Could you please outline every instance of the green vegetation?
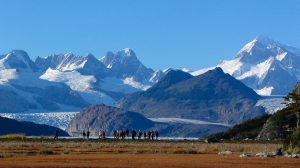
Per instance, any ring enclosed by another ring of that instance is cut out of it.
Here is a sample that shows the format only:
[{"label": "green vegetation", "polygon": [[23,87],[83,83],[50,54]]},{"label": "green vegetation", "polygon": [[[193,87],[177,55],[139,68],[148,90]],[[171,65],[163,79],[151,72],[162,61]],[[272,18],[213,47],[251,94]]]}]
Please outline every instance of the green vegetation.
[{"label": "green vegetation", "polygon": [[227,140],[231,139],[238,140],[242,140],[247,138],[250,139],[254,139],[257,137],[261,130],[264,124],[270,117],[270,115],[262,115],[264,116],[260,116],[253,119],[248,120],[240,124],[236,125],[227,131],[226,132],[214,134],[207,137],[208,141],[218,141],[222,139]]},{"label": "green vegetation", "polygon": [[283,146],[284,150],[290,153],[300,153],[300,131],[294,131],[284,142]]},{"label": "green vegetation", "polygon": [[[287,138],[284,143],[284,149],[289,152],[294,153],[300,153],[300,129],[299,124],[300,126],[300,84],[298,83],[292,92],[285,97],[285,98],[288,103],[288,108],[286,109],[290,109],[290,113],[286,112],[285,116],[292,116],[292,120],[289,122],[284,124],[289,124],[289,133]],[[280,120],[277,122],[285,122]]]},{"label": "green vegetation", "polygon": [[8,135],[4,135],[0,136],[0,139],[7,140],[23,140],[27,137],[23,134],[6,134]]}]

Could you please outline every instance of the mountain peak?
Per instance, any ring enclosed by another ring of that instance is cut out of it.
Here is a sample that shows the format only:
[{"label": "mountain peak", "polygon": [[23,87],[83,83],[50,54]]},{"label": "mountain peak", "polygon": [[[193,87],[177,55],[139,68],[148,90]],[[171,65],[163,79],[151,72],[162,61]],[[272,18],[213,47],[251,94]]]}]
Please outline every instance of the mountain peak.
[{"label": "mountain peak", "polygon": [[122,57],[135,57],[136,59],[136,55],[132,49],[129,48],[125,48],[121,50],[116,53],[116,55],[118,55]]},{"label": "mountain peak", "polygon": [[260,35],[261,36],[257,36],[253,41],[255,41],[259,42],[264,45],[272,45],[276,44],[277,45],[281,45],[278,41],[274,40],[269,37]]},{"label": "mountain peak", "polygon": [[151,88],[148,90],[154,90],[158,88],[162,89],[165,88],[169,87],[169,86],[182,81],[192,78],[193,76],[186,72],[184,72],[180,70],[175,70],[171,69],[161,80],[159,80],[157,84],[156,84]]},{"label": "mountain peak", "polygon": [[1,58],[0,63],[7,68],[20,69],[29,69],[34,72],[37,71],[37,67],[35,65],[31,60],[27,53],[23,50],[14,50],[10,52],[9,52],[5,57]]}]

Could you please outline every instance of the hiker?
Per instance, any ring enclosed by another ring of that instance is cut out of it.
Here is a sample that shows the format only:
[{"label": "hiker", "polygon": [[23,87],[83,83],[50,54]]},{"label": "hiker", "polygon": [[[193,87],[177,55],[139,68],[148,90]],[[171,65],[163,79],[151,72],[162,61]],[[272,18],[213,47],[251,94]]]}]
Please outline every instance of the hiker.
[{"label": "hiker", "polygon": [[151,131],[149,129],[148,134],[148,140],[152,139],[151,138]]},{"label": "hiker", "polygon": [[144,140],[148,139],[147,138],[147,134],[146,131],[143,131]]},{"label": "hiker", "polygon": [[99,139],[101,139],[103,135],[101,134],[103,134],[101,129],[99,132]]},{"label": "hiker", "polygon": [[132,135],[132,140],[135,140],[136,135],[136,131],[134,130],[133,129],[131,133]]},{"label": "hiker", "polygon": [[[127,131],[130,132],[127,130],[128,131],[122,130],[121,129],[121,133],[122,137],[121,135],[123,141],[126,137],[126,133]],[[130,133],[128,133],[128,134],[129,134]]]},{"label": "hiker", "polygon": [[127,138],[128,140],[129,138],[129,130],[127,128],[125,133]]},{"label": "hiker", "polygon": [[156,140],[158,140],[159,134],[158,130],[156,130],[155,133]]},{"label": "hiker", "polygon": [[60,130],[56,129],[54,137],[54,140],[58,140],[59,132],[59,131]]},{"label": "hiker", "polygon": [[90,132],[89,130],[88,130],[86,135],[88,140],[89,140]]},{"label": "hiker", "polygon": [[151,139],[153,142],[154,139],[154,135],[155,137],[154,132],[152,129],[151,134]]},{"label": "hiker", "polygon": [[102,134],[102,138],[105,139],[106,138],[105,135],[105,131],[103,129]]},{"label": "hiker", "polygon": [[139,130],[138,135],[138,139],[140,140],[142,136],[142,132],[143,131]]},{"label": "hiker", "polygon": [[82,133],[83,137],[84,140],[86,136],[86,134],[85,129]]},{"label": "hiker", "polygon": [[117,139],[117,130],[114,130],[113,133],[114,139]]}]

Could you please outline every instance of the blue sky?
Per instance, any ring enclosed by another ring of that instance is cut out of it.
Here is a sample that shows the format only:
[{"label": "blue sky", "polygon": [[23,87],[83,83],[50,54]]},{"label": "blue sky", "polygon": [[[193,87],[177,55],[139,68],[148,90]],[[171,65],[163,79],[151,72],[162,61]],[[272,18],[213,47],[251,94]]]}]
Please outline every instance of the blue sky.
[{"label": "blue sky", "polygon": [[300,1],[294,0],[254,0],[250,1],[228,0],[112,0],[0,0],[0,53],[4,54],[14,49],[22,49],[28,52],[32,58],[39,56],[43,57],[55,53],[63,53],[71,51],[77,54],[84,55],[91,53],[98,57],[102,56],[108,51],[116,51],[128,47],[133,49],[144,64],[155,69],[163,69],[169,67],[183,67],[194,70],[215,65],[222,60],[232,58],[243,45],[259,35],[265,35],[284,43],[300,48]]}]

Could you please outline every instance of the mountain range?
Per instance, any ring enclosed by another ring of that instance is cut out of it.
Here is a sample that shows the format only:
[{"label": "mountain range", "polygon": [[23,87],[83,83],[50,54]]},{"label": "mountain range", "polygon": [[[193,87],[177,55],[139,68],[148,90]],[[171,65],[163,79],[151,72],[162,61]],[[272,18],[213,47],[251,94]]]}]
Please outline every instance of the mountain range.
[{"label": "mountain range", "polygon": [[[122,98],[134,92],[146,90],[158,82],[170,69],[162,71],[154,71],[153,69],[145,67],[138,59],[133,50],[126,48],[116,52],[107,52],[102,58],[98,59],[91,54],[84,56],[80,56],[73,53],[51,55],[47,57],[37,57],[35,61],[32,61],[26,52],[21,50],[15,50],[0,56],[0,112],[12,113],[16,112],[49,111],[78,111],[83,107],[93,104],[104,103],[108,105],[113,105]],[[244,46],[232,60],[224,61],[216,66],[221,68],[224,72],[229,74],[241,81],[260,95],[286,95],[300,78],[300,50],[296,48],[285,45],[266,37],[259,36]],[[214,67],[188,72],[194,76],[197,76],[216,67]],[[13,106],[10,102],[18,102]]]},{"label": "mountain range", "polygon": [[99,60],[91,54],[84,56],[79,56],[72,53],[53,55],[43,58],[37,57],[34,63],[25,51],[19,50],[12,51],[5,55],[0,56],[0,112],[9,112],[7,113],[42,111],[40,112],[51,111],[78,111],[82,108],[92,104],[103,103],[111,105],[121,98],[128,94],[138,91],[147,89],[161,78],[165,74],[161,71],[155,71],[144,66],[137,58],[134,52],[127,48],[115,53],[109,52]]},{"label": "mountain range", "polygon": [[[56,54],[45,57],[37,57],[33,62],[25,51],[19,50],[14,50],[4,55],[0,55],[0,113],[16,113],[25,112],[29,113],[36,112],[77,112],[86,106],[102,103],[109,105],[114,105],[122,109],[136,112],[150,119],[153,123],[170,121],[194,123],[219,123],[233,125],[243,121],[263,114],[271,108],[271,113],[280,108],[280,100],[270,101],[263,96],[286,95],[300,79],[300,50],[280,43],[269,38],[260,36],[245,45],[232,60],[226,60],[214,67],[194,71],[169,69],[162,71],[156,71],[143,65],[138,59],[134,51],[128,48],[115,52],[108,52],[100,59],[91,54],[80,56],[73,53]],[[170,129],[164,130],[170,134]]]}]

